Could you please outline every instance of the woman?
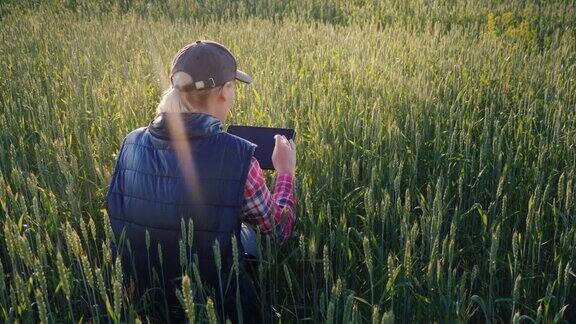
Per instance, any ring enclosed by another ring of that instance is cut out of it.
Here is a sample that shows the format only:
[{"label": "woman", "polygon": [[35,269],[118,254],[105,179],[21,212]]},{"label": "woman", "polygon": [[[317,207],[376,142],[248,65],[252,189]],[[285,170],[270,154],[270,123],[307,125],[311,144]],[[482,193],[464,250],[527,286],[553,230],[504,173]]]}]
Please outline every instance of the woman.
[{"label": "woman", "polygon": [[[195,265],[199,270],[203,284],[214,292],[214,299],[220,318],[226,317],[236,322],[241,315],[246,323],[258,321],[259,313],[254,292],[250,280],[241,266],[238,283],[232,271],[233,259],[233,238],[244,238],[238,248],[241,265],[244,247],[253,246],[254,236],[241,223],[247,223],[257,227],[263,234],[274,234],[280,244],[291,235],[296,203],[292,188],[296,160],[295,143],[277,134],[272,160],[277,173],[275,189],[272,195],[267,188],[262,171],[253,155],[255,145],[221,130],[235,99],[235,80],[250,84],[251,77],[237,68],[235,59],[228,49],[217,43],[209,41],[198,41],[184,47],[173,59],[171,71],[171,88],[166,90],[157,108],[158,117],[146,127],[137,129],[126,136],[119,154],[107,199],[107,207],[113,230],[119,242],[128,239],[128,248],[118,247],[127,276],[137,280],[140,292],[148,286],[149,263],[172,285],[166,286],[166,300],[170,307],[179,306],[173,290],[178,287],[182,273],[181,263],[192,265],[194,258],[180,260],[180,240],[187,241],[181,235],[181,222],[193,221],[193,242],[188,242],[197,258]],[[241,293],[241,310],[236,303],[236,283]],[[214,255],[216,241],[221,257]],[[228,285],[229,277],[233,283]]]}]

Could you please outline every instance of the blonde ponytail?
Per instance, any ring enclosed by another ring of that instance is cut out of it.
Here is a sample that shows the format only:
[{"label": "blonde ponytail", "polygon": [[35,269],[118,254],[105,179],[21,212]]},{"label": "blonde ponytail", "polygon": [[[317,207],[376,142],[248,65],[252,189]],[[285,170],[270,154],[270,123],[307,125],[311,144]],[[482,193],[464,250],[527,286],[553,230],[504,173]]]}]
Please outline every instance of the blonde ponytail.
[{"label": "blonde ponytail", "polygon": [[178,89],[183,89],[187,86],[192,84],[192,78],[186,72],[176,72],[172,77],[172,87],[168,88],[163,94],[161,99],[157,107],[156,112],[159,114],[164,112],[169,113],[196,112],[204,110],[208,98],[212,92],[217,89],[194,90],[182,91]]},{"label": "blonde ponytail", "polygon": [[187,110],[185,106],[182,102],[179,91],[175,87],[170,87],[164,92],[156,110],[157,114],[165,112],[169,113],[176,112],[186,112]]},{"label": "blonde ponytail", "polygon": [[166,90],[165,90],[159,103],[156,110],[158,114],[163,112],[170,113],[174,113],[191,112],[193,111],[185,101],[181,93],[178,89],[181,89],[186,86],[192,83],[192,78],[187,73],[183,72],[176,72],[172,77],[172,86]]}]

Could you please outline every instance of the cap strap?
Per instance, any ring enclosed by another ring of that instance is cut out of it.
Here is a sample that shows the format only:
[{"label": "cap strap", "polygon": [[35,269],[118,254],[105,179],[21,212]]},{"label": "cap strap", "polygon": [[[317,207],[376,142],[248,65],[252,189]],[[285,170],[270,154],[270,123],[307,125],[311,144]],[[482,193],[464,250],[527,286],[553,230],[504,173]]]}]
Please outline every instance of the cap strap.
[{"label": "cap strap", "polygon": [[[172,85],[172,88],[176,89],[176,90],[184,92],[187,92],[195,90],[202,90],[207,88],[206,86],[204,81],[196,81],[196,82],[182,86],[176,85]],[[213,78],[209,78],[211,84],[208,88],[212,88],[216,87],[215,80],[214,82]]]}]

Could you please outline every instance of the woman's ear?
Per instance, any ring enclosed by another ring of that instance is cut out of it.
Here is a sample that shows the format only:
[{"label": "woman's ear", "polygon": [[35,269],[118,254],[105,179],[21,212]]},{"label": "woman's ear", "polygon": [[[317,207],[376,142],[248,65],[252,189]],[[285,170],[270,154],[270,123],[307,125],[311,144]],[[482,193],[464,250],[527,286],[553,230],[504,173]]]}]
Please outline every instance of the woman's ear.
[{"label": "woman's ear", "polygon": [[233,101],[235,98],[235,82],[233,81],[229,81],[225,83],[220,92],[220,95],[224,101]]}]

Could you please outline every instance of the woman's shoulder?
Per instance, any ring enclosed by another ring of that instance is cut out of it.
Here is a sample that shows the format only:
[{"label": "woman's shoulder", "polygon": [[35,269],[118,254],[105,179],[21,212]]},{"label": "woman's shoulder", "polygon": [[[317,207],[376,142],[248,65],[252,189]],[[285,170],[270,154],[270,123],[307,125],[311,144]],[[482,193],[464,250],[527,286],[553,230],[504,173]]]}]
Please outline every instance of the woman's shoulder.
[{"label": "woman's shoulder", "polygon": [[248,148],[255,148],[257,145],[247,140],[236,135],[225,132],[223,132],[219,134],[219,135],[224,137],[229,140],[242,145]]},{"label": "woman's shoulder", "polygon": [[127,143],[136,143],[143,135],[146,132],[147,128],[148,127],[141,127],[133,130],[125,136],[124,142]]}]

